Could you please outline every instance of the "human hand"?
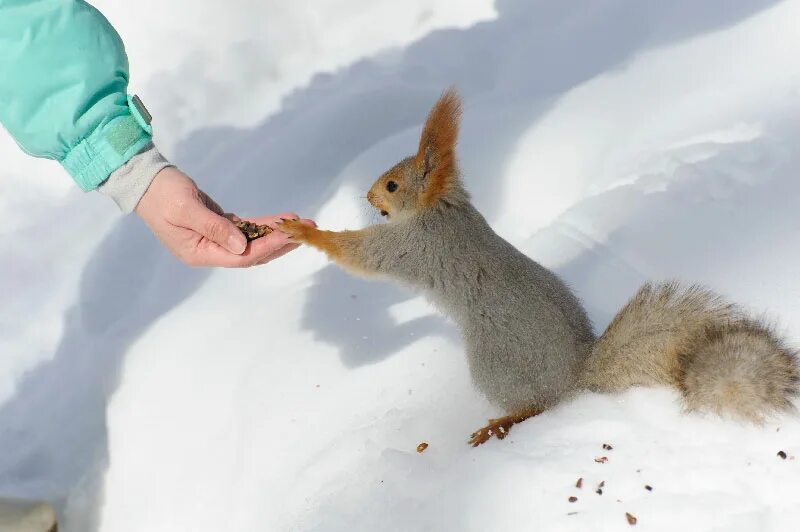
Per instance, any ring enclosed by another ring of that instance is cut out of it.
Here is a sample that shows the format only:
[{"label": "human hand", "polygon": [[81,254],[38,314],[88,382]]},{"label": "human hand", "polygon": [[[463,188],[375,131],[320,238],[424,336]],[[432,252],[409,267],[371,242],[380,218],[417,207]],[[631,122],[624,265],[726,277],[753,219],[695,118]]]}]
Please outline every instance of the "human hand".
[{"label": "human hand", "polygon": [[[240,220],[233,215],[227,214],[185,174],[175,167],[166,167],[157,174],[137,206],[135,211],[142,219],[164,246],[180,260],[190,266],[246,267],[263,264],[279,257],[296,248],[298,244],[291,242],[288,235],[280,231],[276,231],[248,243],[243,234],[232,222]],[[265,224],[274,230],[282,219],[299,219],[297,215],[288,213],[279,215],[254,218],[250,220],[258,224]],[[316,226],[312,220],[301,220],[305,225]]]}]

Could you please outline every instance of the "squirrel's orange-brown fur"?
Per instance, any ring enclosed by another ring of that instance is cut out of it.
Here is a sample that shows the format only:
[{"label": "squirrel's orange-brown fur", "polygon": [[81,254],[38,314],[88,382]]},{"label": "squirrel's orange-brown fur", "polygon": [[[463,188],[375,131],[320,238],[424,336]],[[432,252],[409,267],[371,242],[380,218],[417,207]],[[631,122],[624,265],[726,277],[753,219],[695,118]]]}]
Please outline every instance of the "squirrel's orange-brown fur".
[{"label": "squirrel's orange-brown fur", "polygon": [[337,232],[320,230],[304,224],[299,220],[285,220],[281,225],[281,230],[287,232],[291,231],[294,239],[315,247],[324,252],[341,266],[354,274],[367,276],[372,272],[362,267],[359,261],[349,259],[358,253],[358,248],[362,238],[361,231],[349,231]]},{"label": "squirrel's orange-brown fur", "polygon": [[413,163],[419,168],[424,168],[427,173],[428,185],[419,198],[422,206],[429,206],[434,204],[447,194],[454,184],[457,176],[457,166],[455,150],[459,129],[459,123],[462,111],[460,99],[455,89],[451,88],[444,92],[429,114],[422,131],[418,150]]},{"label": "squirrel's orange-brown fur", "polygon": [[501,440],[505,438],[513,425],[520,423],[543,412],[541,409],[531,409],[499,418],[488,420],[488,424],[472,434],[468,443],[474,447],[481,445],[493,437]]}]

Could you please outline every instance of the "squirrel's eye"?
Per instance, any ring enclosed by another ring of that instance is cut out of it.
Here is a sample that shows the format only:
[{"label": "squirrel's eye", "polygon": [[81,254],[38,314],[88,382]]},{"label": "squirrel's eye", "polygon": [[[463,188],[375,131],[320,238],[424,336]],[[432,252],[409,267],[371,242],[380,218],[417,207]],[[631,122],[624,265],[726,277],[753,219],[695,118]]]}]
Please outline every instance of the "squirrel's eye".
[{"label": "squirrel's eye", "polygon": [[387,190],[391,193],[396,191],[398,187],[397,183],[393,181],[389,181],[386,186]]}]

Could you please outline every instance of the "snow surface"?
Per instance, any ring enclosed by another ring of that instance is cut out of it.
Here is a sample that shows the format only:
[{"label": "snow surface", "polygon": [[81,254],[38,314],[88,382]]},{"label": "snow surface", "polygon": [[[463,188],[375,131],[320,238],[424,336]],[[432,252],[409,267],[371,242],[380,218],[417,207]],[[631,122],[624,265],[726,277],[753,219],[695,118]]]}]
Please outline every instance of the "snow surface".
[{"label": "snow surface", "polygon": [[[348,277],[311,250],[299,250],[278,262],[248,271],[194,271],[177,264],[134,217],[120,219],[108,199],[80,194],[54,164],[26,159],[6,137],[0,139],[0,210],[5,216],[0,251],[0,494],[44,498],[58,502],[66,530],[111,532],[316,530],[628,530],[625,511],[639,518],[635,530],[747,531],[794,530],[800,514],[800,422],[792,415],[758,428],[681,412],[677,394],[665,389],[636,389],[618,396],[585,395],[512,429],[510,437],[472,450],[465,439],[496,411],[472,389],[457,331],[419,298],[397,287]],[[361,197],[378,173],[412,151],[425,113],[444,87],[455,83],[466,99],[460,152],[465,178],[478,206],[502,235],[567,279],[586,304],[598,332],[645,278],[678,278],[703,282],[779,324],[793,342],[800,338],[800,285],[796,274],[800,151],[800,1],[580,0],[568,3],[524,0],[445,1],[159,2],[97,3],[124,36],[131,56],[135,88],[152,108],[164,150],[222,204],[244,216],[292,209],[330,228],[355,228],[377,220]]]}]

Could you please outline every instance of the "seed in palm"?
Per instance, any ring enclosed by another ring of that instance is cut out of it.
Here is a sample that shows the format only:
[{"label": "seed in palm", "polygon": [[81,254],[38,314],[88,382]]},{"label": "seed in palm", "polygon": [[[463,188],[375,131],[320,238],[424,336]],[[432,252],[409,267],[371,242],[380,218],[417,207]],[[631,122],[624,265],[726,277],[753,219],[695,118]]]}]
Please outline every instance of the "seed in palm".
[{"label": "seed in palm", "polygon": [[271,233],[272,229],[266,225],[258,225],[252,222],[244,221],[235,222],[235,224],[245,236],[248,242],[267,235]]}]

